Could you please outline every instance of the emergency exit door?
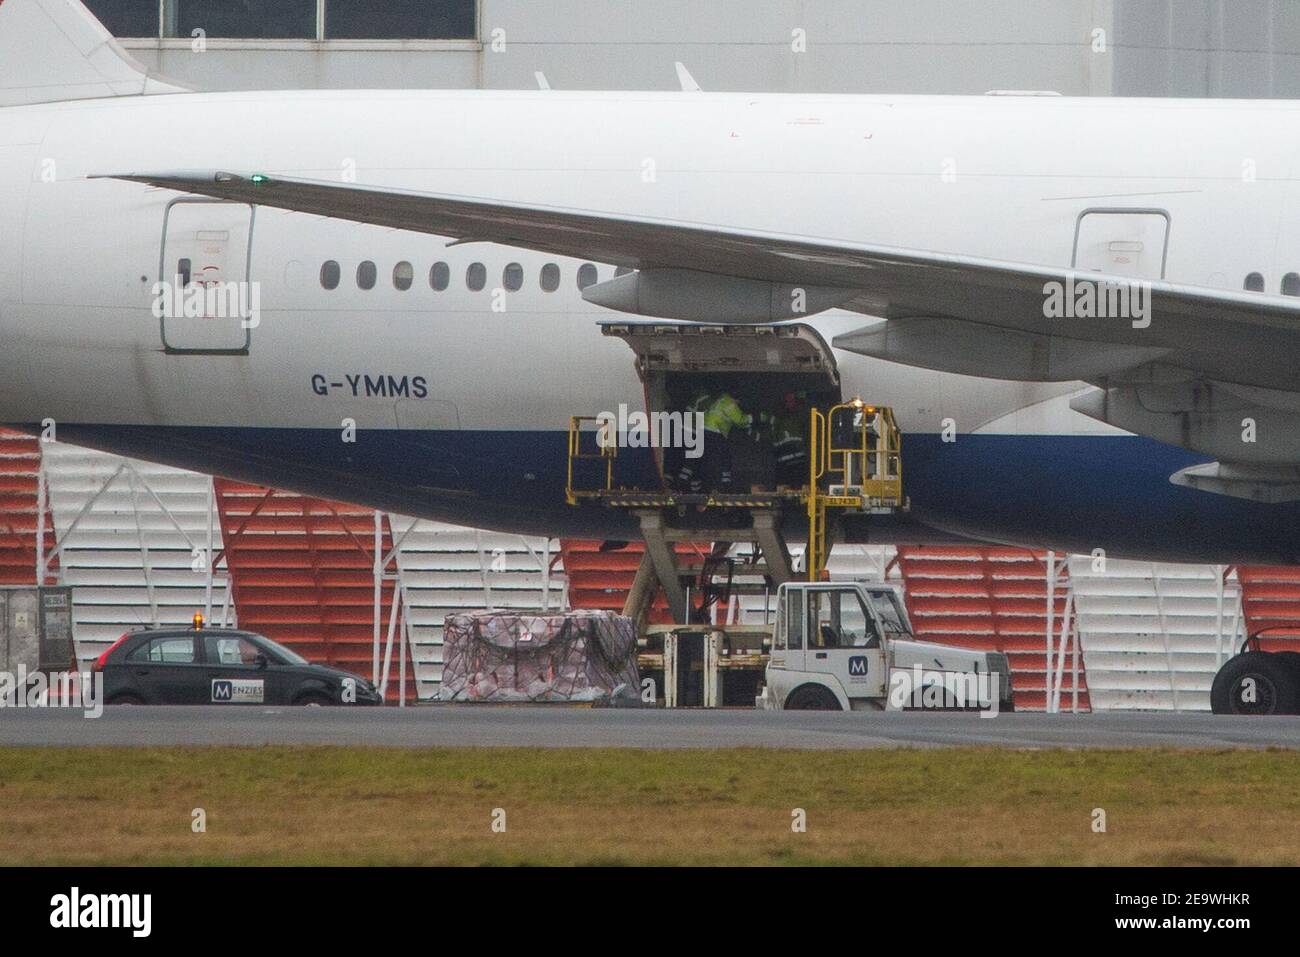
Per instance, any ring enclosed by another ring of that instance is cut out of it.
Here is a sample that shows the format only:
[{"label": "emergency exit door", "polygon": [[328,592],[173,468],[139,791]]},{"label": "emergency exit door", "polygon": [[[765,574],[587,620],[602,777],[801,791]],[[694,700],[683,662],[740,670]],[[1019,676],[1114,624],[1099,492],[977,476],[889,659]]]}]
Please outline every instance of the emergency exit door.
[{"label": "emergency exit door", "polygon": [[251,246],[255,210],[248,204],[187,198],[174,201],[167,207],[162,244],[159,282],[154,288],[154,314],[160,321],[164,350],[171,355],[248,355],[254,328],[260,323],[260,294],[250,276]]},{"label": "emergency exit door", "polygon": [[1158,280],[1164,277],[1170,222],[1169,214],[1163,210],[1093,209],[1084,212],[1077,220],[1073,266],[1076,270],[1101,273],[1143,280]]}]

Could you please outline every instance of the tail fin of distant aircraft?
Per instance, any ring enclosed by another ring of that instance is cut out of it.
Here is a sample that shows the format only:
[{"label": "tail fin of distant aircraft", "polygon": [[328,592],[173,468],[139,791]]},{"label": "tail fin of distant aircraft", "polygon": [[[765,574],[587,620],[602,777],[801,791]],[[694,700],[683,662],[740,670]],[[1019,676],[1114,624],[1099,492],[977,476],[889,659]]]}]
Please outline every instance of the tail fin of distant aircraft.
[{"label": "tail fin of distant aircraft", "polygon": [[0,0],[0,107],[94,98],[187,92],[184,88],[160,81],[149,75],[143,66],[131,58],[79,0]]}]

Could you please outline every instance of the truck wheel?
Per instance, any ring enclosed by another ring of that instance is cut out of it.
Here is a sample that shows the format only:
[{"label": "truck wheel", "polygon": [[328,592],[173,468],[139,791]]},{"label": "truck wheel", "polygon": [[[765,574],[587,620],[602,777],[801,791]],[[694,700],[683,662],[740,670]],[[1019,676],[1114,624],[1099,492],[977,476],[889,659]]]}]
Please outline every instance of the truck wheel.
[{"label": "truck wheel", "polygon": [[1274,652],[1273,653],[1290,667],[1297,680],[1300,680],[1300,652],[1292,651]]},{"label": "truck wheel", "polygon": [[797,689],[790,695],[785,704],[785,710],[802,710],[841,711],[842,709],[836,697],[829,689],[819,685],[806,685]]},{"label": "truck wheel", "polygon": [[1278,654],[1262,652],[1246,652],[1229,659],[1215,676],[1211,691],[1211,707],[1214,714],[1241,714],[1256,715],[1295,714],[1300,712],[1300,675],[1292,662]]}]

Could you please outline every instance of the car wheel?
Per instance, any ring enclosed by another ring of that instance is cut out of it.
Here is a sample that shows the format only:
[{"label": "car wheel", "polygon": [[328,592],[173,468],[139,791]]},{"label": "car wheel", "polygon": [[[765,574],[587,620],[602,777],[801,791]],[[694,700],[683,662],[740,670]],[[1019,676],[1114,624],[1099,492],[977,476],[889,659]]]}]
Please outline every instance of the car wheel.
[{"label": "car wheel", "polygon": [[144,699],[138,695],[131,693],[123,693],[115,696],[107,702],[108,705],[115,706],[121,705],[128,706],[137,706],[146,704]]},{"label": "car wheel", "polygon": [[806,685],[793,692],[787,700],[785,706],[785,710],[803,710],[838,711],[842,710],[838,700],[830,690],[821,685]]},{"label": "car wheel", "polygon": [[1228,660],[1215,676],[1211,691],[1211,705],[1213,713],[1257,715],[1294,714],[1300,711],[1300,675],[1292,662],[1280,654],[1260,652],[1246,652]]},{"label": "car wheel", "polygon": [[322,692],[308,692],[298,697],[294,703],[297,706],[312,707],[323,707],[332,705],[333,702],[329,696]]}]

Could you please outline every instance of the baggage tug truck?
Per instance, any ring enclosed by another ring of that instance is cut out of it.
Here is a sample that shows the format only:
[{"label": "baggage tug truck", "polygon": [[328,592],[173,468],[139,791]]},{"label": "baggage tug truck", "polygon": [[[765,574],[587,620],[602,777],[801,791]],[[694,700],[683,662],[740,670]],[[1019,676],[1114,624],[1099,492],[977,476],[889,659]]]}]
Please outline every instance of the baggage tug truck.
[{"label": "baggage tug truck", "polygon": [[886,583],[828,582],[790,582],[779,587],[765,686],[756,701],[758,707],[773,710],[894,710],[913,709],[1013,711],[1012,691],[1007,656],[1001,653],[971,650],[914,640],[904,605],[895,589]]}]

